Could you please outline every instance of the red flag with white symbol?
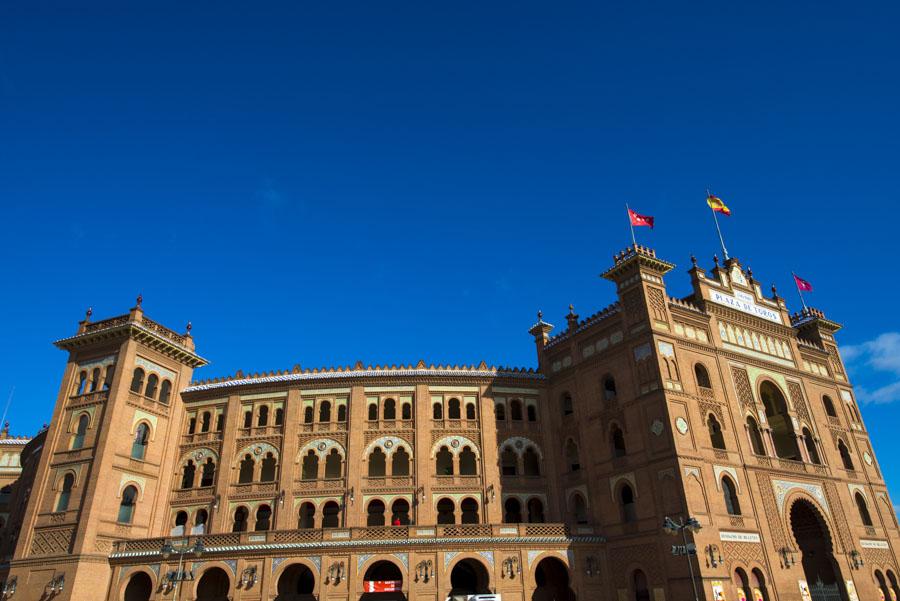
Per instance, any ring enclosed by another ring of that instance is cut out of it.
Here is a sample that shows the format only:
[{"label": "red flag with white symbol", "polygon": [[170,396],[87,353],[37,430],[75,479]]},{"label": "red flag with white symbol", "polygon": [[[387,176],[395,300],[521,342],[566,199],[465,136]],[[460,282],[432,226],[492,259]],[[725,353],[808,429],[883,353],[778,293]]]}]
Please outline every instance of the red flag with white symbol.
[{"label": "red flag with white symbol", "polygon": [[652,229],[654,226],[654,217],[652,216],[642,215],[628,208],[628,212],[630,220],[632,226],[646,226]]},{"label": "red flag with white symbol", "polygon": [[812,291],[813,288],[811,283],[801,278],[795,274],[793,274],[796,284],[797,288],[802,291]]}]

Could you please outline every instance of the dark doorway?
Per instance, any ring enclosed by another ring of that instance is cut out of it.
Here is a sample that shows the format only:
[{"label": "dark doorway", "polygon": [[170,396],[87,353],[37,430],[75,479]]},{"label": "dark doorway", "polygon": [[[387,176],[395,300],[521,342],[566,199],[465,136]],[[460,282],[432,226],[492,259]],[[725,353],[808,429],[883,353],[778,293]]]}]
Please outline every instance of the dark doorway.
[{"label": "dark doorway", "polygon": [[576,596],[569,586],[569,575],[567,566],[559,559],[548,557],[539,562],[535,570],[535,578],[536,588],[532,596],[532,601],[575,601]]},{"label": "dark doorway", "polygon": [[[371,586],[375,588],[379,588],[379,583],[387,583],[392,582],[397,584],[396,588],[402,589],[403,579],[402,573],[397,565],[389,561],[377,561],[370,566],[365,572],[363,584],[363,590],[367,590]],[[389,592],[364,592],[360,598],[360,601],[406,601],[406,596],[398,590]]]},{"label": "dark doorway", "polygon": [[311,570],[306,566],[302,564],[294,564],[285,569],[279,578],[277,587],[278,591],[278,595],[275,601],[315,601],[315,597],[313,593],[315,586],[315,577]]},{"label": "dark doorway", "polygon": [[473,559],[463,559],[456,564],[451,572],[451,586],[450,599],[453,601],[466,601],[469,595],[483,594],[490,593],[489,587],[489,575],[483,564]]},{"label": "dark doorway", "polygon": [[228,601],[228,595],[230,587],[230,581],[225,571],[220,568],[214,567],[205,571],[201,577],[197,586],[197,594],[196,601]]},{"label": "dark doorway", "polygon": [[145,572],[138,572],[131,576],[129,582],[124,591],[124,601],[149,601],[153,591],[151,578]]},{"label": "dark doorway", "polygon": [[799,500],[792,505],[790,512],[791,527],[800,553],[804,574],[814,601],[822,601],[843,598],[840,591],[842,587],[832,549],[832,540],[827,527],[817,509],[809,501]]}]

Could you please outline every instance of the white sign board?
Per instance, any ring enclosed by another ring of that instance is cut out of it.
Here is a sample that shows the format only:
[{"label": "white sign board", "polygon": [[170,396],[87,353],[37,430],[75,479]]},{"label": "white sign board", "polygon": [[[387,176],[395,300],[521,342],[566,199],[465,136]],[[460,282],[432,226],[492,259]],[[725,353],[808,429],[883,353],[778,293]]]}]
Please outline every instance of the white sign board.
[{"label": "white sign board", "polygon": [[720,531],[720,540],[723,541],[736,542],[757,543],[757,544],[761,543],[760,535],[758,533],[744,532],[738,532]]},{"label": "white sign board", "polygon": [[781,324],[782,320],[779,312],[763,306],[756,304],[755,299],[752,295],[742,292],[736,290],[734,296],[722,293],[718,291],[712,290],[710,294],[710,300],[718,304],[725,306],[777,323]]}]

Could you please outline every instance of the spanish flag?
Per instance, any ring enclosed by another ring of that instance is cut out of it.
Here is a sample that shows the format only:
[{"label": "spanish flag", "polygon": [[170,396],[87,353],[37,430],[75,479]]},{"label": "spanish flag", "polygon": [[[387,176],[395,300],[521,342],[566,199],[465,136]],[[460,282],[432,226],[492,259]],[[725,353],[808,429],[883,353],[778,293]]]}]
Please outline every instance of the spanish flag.
[{"label": "spanish flag", "polygon": [[725,214],[726,216],[730,216],[731,212],[721,199],[711,194],[708,194],[707,201],[708,206],[715,212],[719,212]]}]

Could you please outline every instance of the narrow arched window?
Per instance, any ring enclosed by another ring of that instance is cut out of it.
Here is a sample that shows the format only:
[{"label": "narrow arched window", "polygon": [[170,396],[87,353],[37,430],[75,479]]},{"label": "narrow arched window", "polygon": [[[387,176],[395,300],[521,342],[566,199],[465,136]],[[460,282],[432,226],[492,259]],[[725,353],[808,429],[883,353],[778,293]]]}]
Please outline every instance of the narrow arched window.
[{"label": "narrow arched window", "polygon": [[277,407],[275,410],[274,423],[277,427],[283,425],[284,417],[284,409],[281,407]]},{"label": "narrow arched window", "polygon": [[201,509],[196,512],[195,519],[195,524],[191,534],[204,534],[206,531],[206,526],[208,519],[208,513],[206,509]]},{"label": "narrow arched window", "polygon": [[129,485],[123,490],[118,514],[117,522],[129,524],[132,523],[138,495],[138,492],[135,486]]},{"label": "narrow arched window", "polygon": [[339,404],[337,411],[337,422],[346,422],[347,416],[347,408],[345,404]]},{"label": "narrow arched window", "polygon": [[99,389],[100,385],[101,371],[99,367],[92,369],[92,373],[90,385],[90,391],[93,392]]},{"label": "narrow arched window", "polygon": [[404,499],[398,499],[393,502],[391,509],[392,514],[391,521],[391,525],[398,526],[404,526],[409,525],[409,503]]},{"label": "narrow arched window", "polygon": [[611,440],[613,455],[615,458],[623,457],[627,454],[623,430],[614,424],[611,431]]},{"label": "narrow arched window", "polygon": [[808,428],[803,428],[802,433],[805,445],[810,462],[817,465],[821,464],[821,461],[818,452],[815,440],[811,432]]},{"label": "narrow arched window", "polygon": [[56,508],[56,512],[66,511],[69,507],[71,492],[74,485],[74,474],[68,473],[64,476]]},{"label": "narrow arched window", "polygon": [[216,466],[212,458],[207,458],[206,462],[203,465],[201,473],[201,478],[200,487],[209,487],[214,486]]},{"label": "narrow arched window", "polygon": [[243,426],[246,430],[252,427],[252,410],[247,409],[244,413],[244,417]]},{"label": "narrow arched window", "polygon": [[183,470],[182,480],[181,485],[181,489],[189,489],[193,487],[195,478],[195,473],[196,469],[194,464],[192,460],[188,460]]},{"label": "narrow arched window", "polygon": [[188,427],[188,433],[189,435],[193,435],[196,431],[196,427],[197,423],[196,417],[192,416],[190,418],[189,416]]},{"label": "narrow arched window", "polygon": [[202,413],[201,424],[201,432],[209,432],[211,425],[211,415],[209,411]]},{"label": "narrow arched window", "polygon": [[406,402],[402,404],[401,411],[401,419],[406,420],[411,420],[411,403]]},{"label": "narrow arched window", "polygon": [[247,530],[247,525],[249,512],[246,507],[241,506],[236,509],[234,514],[232,532],[243,532]]},{"label": "narrow arched window", "polygon": [[305,502],[301,504],[299,513],[298,528],[301,529],[310,529],[314,527],[315,513],[315,506],[309,502]]},{"label": "narrow arched window", "polygon": [[731,479],[726,476],[722,478],[721,485],[727,513],[731,515],[737,516],[741,515],[741,510],[735,486]]},{"label": "narrow arched window", "polygon": [[111,388],[112,382],[115,372],[115,364],[107,366],[105,373],[103,385],[103,390],[108,390]]},{"label": "narrow arched window", "polygon": [[440,450],[436,454],[436,475],[453,475],[453,459],[452,454],[446,446],[442,446]]},{"label": "narrow arched window", "polygon": [[603,381],[603,385],[604,399],[607,401],[612,401],[617,399],[617,389],[615,379],[611,376],[606,376]]},{"label": "narrow arched window", "polygon": [[523,417],[522,410],[522,405],[521,401],[517,399],[513,399],[510,403],[510,417],[512,421],[522,421]]},{"label": "narrow arched window", "polygon": [[461,410],[460,403],[459,399],[451,398],[448,402],[448,418],[457,420],[461,418]]},{"label": "narrow arched window", "polygon": [[622,518],[624,522],[629,523],[636,521],[635,497],[632,488],[627,484],[622,487],[620,494],[620,498],[622,513]]},{"label": "narrow arched window", "polygon": [[331,420],[331,403],[328,401],[321,401],[319,408],[319,423],[329,423]]},{"label": "narrow arched window", "polygon": [[265,531],[270,529],[271,521],[272,511],[269,505],[263,504],[257,509],[256,516],[255,531]]},{"label": "narrow arched window", "polygon": [[385,504],[380,500],[376,499],[369,502],[367,509],[367,526],[370,527],[385,526]]},{"label": "narrow arched window", "polygon": [[838,448],[842,461],[844,468],[847,470],[853,471],[855,468],[848,448],[844,442],[841,439],[838,444]]},{"label": "narrow arched window", "polygon": [[704,365],[700,363],[695,363],[694,369],[696,381],[699,388],[711,389],[712,387],[708,371]]},{"label": "narrow arched window", "polygon": [[410,472],[410,457],[405,448],[400,446],[392,455],[392,476],[408,476]]},{"label": "narrow arched window", "polygon": [[756,421],[753,417],[748,416],[746,422],[748,433],[751,443],[753,453],[759,456],[764,456],[766,454],[765,448],[760,430]]},{"label": "narrow arched window", "polygon": [[262,460],[260,482],[270,482],[276,479],[277,460],[271,452]]},{"label": "narrow arched window", "polygon": [[225,417],[224,413],[220,413],[217,415],[216,426],[216,432],[222,432],[224,428],[224,421]]},{"label": "narrow arched window", "polygon": [[509,497],[504,504],[504,515],[503,519],[504,523],[518,523],[522,522],[521,503],[514,497]]},{"label": "narrow arched window", "polygon": [[337,502],[333,501],[329,501],[324,506],[322,512],[323,515],[322,520],[322,528],[335,528],[340,527],[340,508]]},{"label": "narrow arched window", "polygon": [[576,471],[580,470],[580,462],[578,448],[577,444],[571,439],[569,439],[566,444],[566,448],[565,449],[568,466],[570,471]]},{"label": "narrow arched window", "polygon": [[854,496],[861,521],[866,526],[872,526],[873,524],[866,502],[863,496],[860,492],[856,492]]},{"label": "narrow arched window", "polygon": [[518,471],[518,459],[516,453],[507,447],[501,454],[501,474],[505,476],[516,476]]},{"label": "narrow arched window", "polygon": [[144,370],[140,368],[136,368],[133,373],[133,377],[130,388],[131,392],[140,393],[143,389],[144,376],[145,374]]},{"label": "narrow arched window", "polygon": [[443,419],[443,407],[441,402],[434,402],[433,405],[433,420],[439,420]]},{"label": "narrow arched window", "polygon": [[576,493],[572,499],[572,514],[576,524],[587,524],[588,522],[587,508],[584,499],[581,495]]},{"label": "narrow arched window", "polygon": [[474,403],[466,403],[466,420],[476,420],[476,411]]},{"label": "narrow arched window", "polygon": [[255,466],[255,462],[251,455],[248,452],[240,463],[238,483],[244,484],[245,483],[249,483],[253,481]]},{"label": "narrow arched window", "polygon": [[332,448],[326,459],[325,468],[325,479],[337,479],[342,477],[342,459],[337,449]]},{"label": "narrow arched window", "polygon": [[544,523],[545,519],[543,505],[542,501],[537,498],[532,498],[527,502],[528,522],[531,523]]},{"label": "narrow arched window", "polygon": [[260,427],[264,427],[268,425],[269,409],[267,405],[263,405],[259,407],[258,413],[257,424]]},{"label": "narrow arched window", "polygon": [[153,399],[156,397],[159,381],[159,377],[155,374],[150,374],[147,379],[147,382],[144,394],[147,397]]},{"label": "narrow arched window", "polygon": [[304,424],[312,424],[314,420],[314,410],[312,406],[307,406],[304,410]]},{"label": "narrow arched window", "polygon": [[379,447],[375,447],[369,457],[368,464],[368,473],[369,477],[384,477],[386,472],[386,457],[383,451]]},{"label": "narrow arched window", "polygon": [[527,409],[527,420],[530,422],[537,422],[537,413],[535,405],[529,404],[526,409]]},{"label": "narrow arched window", "polygon": [[459,454],[459,471],[460,475],[477,475],[477,459],[475,454],[469,446],[465,446]]},{"label": "narrow arched window", "polygon": [[396,420],[396,402],[393,398],[389,398],[383,401],[383,420]]},{"label": "narrow arched window", "polygon": [[160,387],[160,393],[158,401],[162,404],[168,404],[170,399],[171,393],[171,389],[172,383],[168,380],[163,380]]},{"label": "narrow arched window", "polygon": [[368,421],[378,421],[378,408],[376,404],[373,403],[368,405]]},{"label": "narrow arched window", "polygon": [[188,521],[188,516],[187,512],[183,511],[179,511],[176,515],[175,520],[174,527],[170,534],[174,536],[182,536],[185,532],[185,527]]},{"label": "narrow arched window", "polygon": [[561,397],[562,412],[564,416],[570,415],[574,413],[572,395],[565,391]]},{"label": "narrow arched window", "polygon": [[833,417],[837,417],[837,413],[834,404],[832,400],[828,395],[824,395],[822,398],[823,405],[827,415]]},{"label": "narrow arched window", "polygon": [[79,418],[75,434],[73,438],[71,448],[73,449],[80,449],[84,447],[86,432],[88,428],[90,420],[89,416],[86,414],[82,414]]},{"label": "narrow arched window", "polygon": [[525,450],[523,454],[523,471],[525,476],[539,476],[541,472],[540,467],[540,462],[538,454],[533,447],[529,446]]},{"label": "narrow arched window", "polygon": [[150,431],[148,426],[144,423],[140,423],[136,429],[131,451],[131,457],[136,459],[143,460],[145,456],[148,444]]},{"label": "narrow arched window", "polygon": [[455,524],[455,504],[451,499],[443,498],[437,502],[437,510],[438,514],[437,519],[438,524]]},{"label": "narrow arched window", "polygon": [[495,404],[495,417],[497,421],[505,421],[506,418],[505,413],[505,405],[499,402]]},{"label": "narrow arched window", "polygon": [[301,475],[301,479],[308,481],[317,479],[318,475],[319,458],[315,450],[311,450],[303,457]]},{"label": "narrow arched window", "polygon": [[716,418],[713,414],[710,414],[708,418],[707,423],[711,444],[714,449],[725,450],[726,446],[723,433],[722,432],[721,426]]},{"label": "narrow arched window", "polygon": [[475,524],[479,523],[479,504],[474,498],[464,498],[460,505],[461,513],[461,524]]}]

